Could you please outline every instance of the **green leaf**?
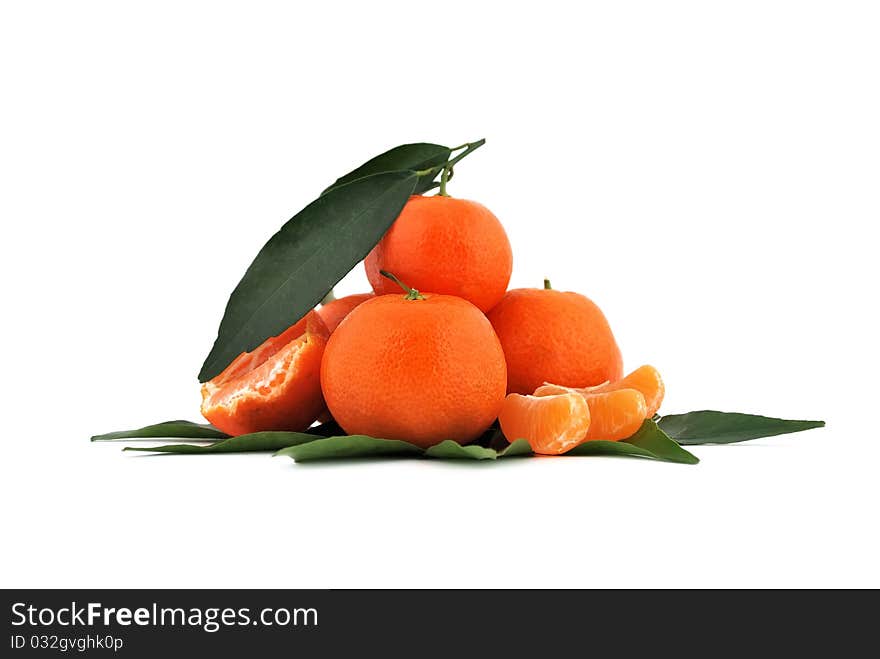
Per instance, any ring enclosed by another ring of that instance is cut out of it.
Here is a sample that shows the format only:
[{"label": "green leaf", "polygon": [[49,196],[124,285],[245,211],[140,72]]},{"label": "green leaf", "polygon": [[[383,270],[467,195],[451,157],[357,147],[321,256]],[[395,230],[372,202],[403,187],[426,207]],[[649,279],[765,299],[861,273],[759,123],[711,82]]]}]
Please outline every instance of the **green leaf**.
[{"label": "green leaf", "polygon": [[590,456],[603,455],[636,456],[658,459],[654,454],[649,451],[623,441],[595,440],[589,440],[562,454],[566,456]]},{"label": "green leaf", "polygon": [[419,447],[409,443],[397,440],[378,439],[363,435],[348,435],[346,436],[336,436],[320,439],[303,444],[289,447],[278,451],[275,455],[288,456],[298,462],[302,462],[336,458],[380,457],[423,455],[423,450]]},{"label": "green leaf", "polygon": [[594,440],[587,441],[564,454],[568,456],[605,455],[623,455],[644,457],[663,461],[686,464],[695,464],[699,462],[698,458],[682,448],[661,430],[653,420],[646,419],[639,431],[629,439],[618,441]]},{"label": "green leaf", "polygon": [[253,350],[269,337],[278,335],[316,306],[329,290],[363,259],[395,220],[415,188],[419,178],[414,171],[395,171],[361,178],[333,189],[310,204],[291,219],[264,245],[231,295],[220,325],[217,338],[199,373],[202,382],[213,378],[241,353]]},{"label": "green leaf", "polygon": [[527,440],[523,439],[519,439],[510,444],[497,452],[499,458],[506,457],[528,456],[533,454],[532,450]]},{"label": "green leaf", "polygon": [[122,450],[132,451],[184,454],[259,452],[272,451],[321,440],[314,435],[306,433],[274,431],[267,431],[242,435],[225,439],[207,446],[201,446],[190,444],[174,444],[152,447],[127,447]]},{"label": "green leaf", "polygon": [[825,422],[818,420],[789,420],[758,415],[703,410],[683,414],[663,416],[658,423],[665,432],[679,443],[685,445],[695,445],[712,443],[719,444],[731,443],[796,432],[825,426]]},{"label": "green leaf", "polygon": [[275,455],[288,456],[298,462],[329,459],[348,458],[400,456],[413,457],[425,456],[438,459],[493,460],[498,457],[524,455],[532,453],[526,440],[520,440],[499,451],[474,444],[463,446],[452,440],[446,440],[425,450],[413,444],[398,440],[379,439],[363,435],[329,437],[279,450]]},{"label": "green leaf", "polygon": [[[450,159],[452,149],[440,145],[428,143],[415,143],[398,146],[377,156],[340,178],[324,191],[322,195],[340,186],[358,179],[375,174],[403,170],[417,171],[437,167],[444,164]],[[415,187],[413,194],[420,194],[435,187],[434,180],[440,172],[437,170],[428,175],[421,177]]]},{"label": "green leaf", "polygon": [[700,460],[688,451],[682,448],[672,439],[652,420],[646,420],[640,429],[635,435],[623,441],[638,448],[648,451],[658,459],[666,461],[687,464],[697,464]]},{"label": "green leaf", "polygon": [[498,457],[498,453],[492,448],[487,448],[477,445],[462,445],[452,440],[446,440],[425,450],[424,454],[429,457],[441,459],[452,459],[493,460]]},{"label": "green leaf", "polygon": [[118,431],[92,436],[90,441],[100,441],[126,439],[156,438],[202,439],[209,440],[223,439],[230,436],[208,424],[200,424],[184,420],[175,420],[155,424],[132,430]]}]

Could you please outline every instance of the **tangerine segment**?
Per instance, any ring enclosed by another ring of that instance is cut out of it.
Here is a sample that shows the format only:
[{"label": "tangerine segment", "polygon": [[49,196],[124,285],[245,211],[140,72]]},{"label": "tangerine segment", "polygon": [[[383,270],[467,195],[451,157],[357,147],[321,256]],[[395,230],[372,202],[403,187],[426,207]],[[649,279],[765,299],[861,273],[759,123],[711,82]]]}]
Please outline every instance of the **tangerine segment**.
[{"label": "tangerine segment", "polygon": [[643,365],[620,380],[600,385],[592,389],[590,393],[601,393],[614,391],[622,389],[635,389],[643,394],[646,404],[646,418],[651,418],[656,414],[662,403],[665,393],[665,386],[658,370],[650,365]]},{"label": "tangerine segment", "polygon": [[603,440],[616,441],[628,438],[637,432],[647,417],[647,408],[644,397],[640,392],[634,389],[619,389],[607,392],[590,393],[583,390],[552,385],[544,385],[535,391],[535,397],[551,397],[568,394],[575,394],[581,396],[589,406],[591,421],[586,440]]},{"label": "tangerine segment", "polygon": [[361,294],[355,294],[339,298],[322,305],[316,310],[318,314],[324,322],[329,333],[332,334],[345,317],[355,308],[362,303],[374,297],[374,293],[365,293]]},{"label": "tangerine segment", "polygon": [[597,439],[615,441],[626,439],[634,435],[641,427],[646,417],[646,405],[644,397],[640,392],[634,389],[621,389],[605,393],[588,394],[585,398],[590,410],[593,421],[587,435],[588,441]]},{"label": "tangerine segment", "polygon": [[508,395],[503,403],[499,416],[502,432],[511,443],[517,439],[526,439],[534,452],[547,455],[560,455],[581,443],[588,437],[588,431],[591,426],[591,412],[584,397],[574,392],[567,392],[543,397],[515,394]]},{"label": "tangerine segment", "polygon": [[[661,406],[665,393],[665,386],[657,369],[649,365],[643,365],[618,381],[605,383],[594,387],[578,388],[574,390],[584,394],[605,393],[622,389],[634,389],[643,394],[646,404],[646,418],[652,418]],[[538,389],[543,393],[535,395],[544,395],[554,393],[560,393],[571,390],[569,388],[546,384]]]},{"label": "tangerine segment", "polygon": [[252,352],[240,355],[219,375],[202,386],[202,415],[216,427],[230,435],[237,435],[270,430],[303,431],[316,419],[324,407],[320,384],[320,367],[328,332],[325,325],[316,312],[310,312],[303,319],[278,336],[268,339]]}]

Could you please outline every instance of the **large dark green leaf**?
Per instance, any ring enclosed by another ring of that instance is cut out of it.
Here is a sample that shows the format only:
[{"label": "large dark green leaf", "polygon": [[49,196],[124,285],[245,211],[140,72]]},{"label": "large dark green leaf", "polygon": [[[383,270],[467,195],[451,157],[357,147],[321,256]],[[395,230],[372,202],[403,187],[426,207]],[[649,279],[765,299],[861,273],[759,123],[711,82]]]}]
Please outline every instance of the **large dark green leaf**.
[{"label": "large dark green leaf", "polygon": [[135,451],[165,453],[188,454],[222,453],[257,452],[273,451],[314,441],[320,441],[319,437],[306,433],[275,431],[266,431],[233,437],[205,446],[201,446],[190,444],[174,444],[152,447],[125,447],[124,451]]},{"label": "large dark green leaf", "polygon": [[[335,188],[358,179],[375,174],[403,170],[417,171],[434,168],[444,164],[450,159],[451,149],[441,145],[426,143],[415,143],[398,146],[377,156],[340,178],[325,190],[322,194],[326,194]],[[440,170],[436,170],[420,178],[412,194],[420,194],[434,187],[434,181]]]},{"label": "large dark green leaf", "polygon": [[302,462],[338,458],[407,456],[416,456],[424,454],[422,449],[409,443],[397,440],[378,439],[363,435],[349,435],[324,438],[303,444],[281,449],[274,455],[287,456],[298,462]]},{"label": "large dark green leaf", "polygon": [[168,438],[191,439],[209,440],[226,439],[228,435],[208,424],[199,424],[184,420],[174,420],[146,426],[138,429],[123,431],[116,431],[91,437],[92,441],[151,438]]},{"label": "large dark green leaf", "polygon": [[587,441],[564,454],[567,455],[585,456],[590,455],[618,455],[646,457],[658,460],[686,464],[695,464],[699,462],[698,458],[682,448],[662,431],[653,420],[647,419],[637,433],[626,440],[616,441],[595,440]]},{"label": "large dark green leaf", "polygon": [[740,413],[729,413],[707,410],[664,416],[658,422],[660,427],[671,437],[680,444],[693,445],[712,443],[721,444],[739,442],[765,437],[796,432],[825,426],[825,422],[817,420],[792,420]]},{"label": "large dark green leaf", "polygon": [[213,378],[241,353],[252,350],[268,338],[279,334],[317,305],[327,292],[359,262],[363,259],[395,220],[415,188],[419,176],[410,171],[395,171],[361,178],[333,189],[309,205],[281,227],[260,251],[229,299],[213,348],[203,364],[198,378],[203,381]]}]

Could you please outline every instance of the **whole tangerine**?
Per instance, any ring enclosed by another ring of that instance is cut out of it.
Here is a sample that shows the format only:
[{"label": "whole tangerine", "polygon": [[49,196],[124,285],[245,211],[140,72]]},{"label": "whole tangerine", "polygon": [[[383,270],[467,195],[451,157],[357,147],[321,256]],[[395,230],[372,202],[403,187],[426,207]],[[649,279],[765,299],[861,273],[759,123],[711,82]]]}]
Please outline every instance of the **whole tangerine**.
[{"label": "whole tangerine", "polygon": [[321,369],[321,383],[327,406],[336,422],[349,434],[363,434],[378,438],[403,440],[427,448],[448,438],[466,444],[482,434],[496,419],[505,396],[506,369],[503,351],[490,323],[479,309],[460,297],[437,294],[421,294],[411,288],[408,293],[377,296],[356,307],[331,336],[324,354]]},{"label": "whole tangerine", "polygon": [[464,298],[486,313],[504,296],[512,271],[512,250],[504,228],[496,217],[484,206],[476,202],[442,195],[430,196],[412,196],[392,226],[365,259],[366,274],[375,293],[381,295],[397,292],[396,285],[380,274],[382,270],[392,272],[415,289],[430,293],[452,295]]},{"label": "whole tangerine", "polygon": [[345,317],[356,307],[367,300],[374,297],[374,293],[363,293],[361,294],[355,294],[329,300],[321,305],[316,311],[326,325],[328,331],[332,334]]},{"label": "whole tangerine", "polygon": [[546,279],[544,289],[527,288],[510,290],[488,315],[504,350],[507,363],[509,393],[530,394],[543,383],[549,382],[566,387],[588,387],[620,379],[623,373],[622,357],[607,320],[597,305],[581,294],[553,290]]}]

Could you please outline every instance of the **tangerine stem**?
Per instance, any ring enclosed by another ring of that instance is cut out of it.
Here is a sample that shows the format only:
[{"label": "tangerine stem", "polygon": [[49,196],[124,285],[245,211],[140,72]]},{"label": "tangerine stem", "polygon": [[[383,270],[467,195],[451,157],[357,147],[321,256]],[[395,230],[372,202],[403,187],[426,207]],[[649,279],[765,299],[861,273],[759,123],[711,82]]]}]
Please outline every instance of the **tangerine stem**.
[{"label": "tangerine stem", "polygon": [[442,196],[447,197],[449,196],[446,190],[447,183],[449,178],[449,174],[452,169],[448,166],[442,170],[439,189],[438,196]]},{"label": "tangerine stem", "polygon": [[552,290],[551,282],[548,278],[544,278],[544,290]]},{"label": "tangerine stem", "polygon": [[336,298],[335,293],[332,287],[329,292],[323,297],[321,301],[321,305],[325,305],[335,300]]},{"label": "tangerine stem", "polygon": [[384,270],[380,270],[380,274],[398,284],[407,294],[406,299],[409,300],[422,300],[424,298],[419,291],[406,285],[393,274]]}]

